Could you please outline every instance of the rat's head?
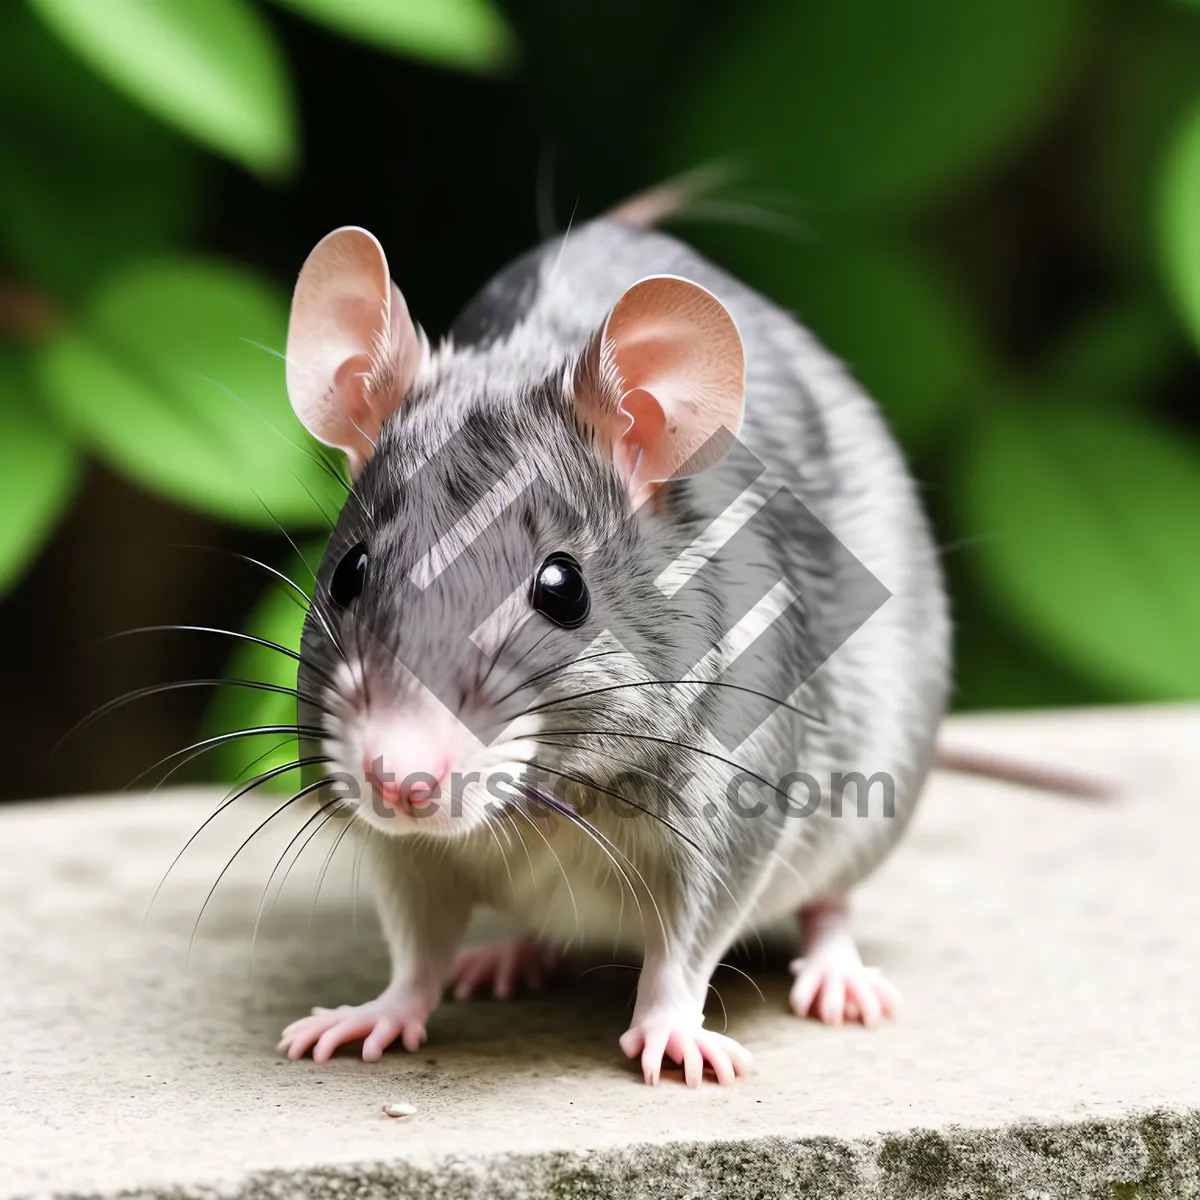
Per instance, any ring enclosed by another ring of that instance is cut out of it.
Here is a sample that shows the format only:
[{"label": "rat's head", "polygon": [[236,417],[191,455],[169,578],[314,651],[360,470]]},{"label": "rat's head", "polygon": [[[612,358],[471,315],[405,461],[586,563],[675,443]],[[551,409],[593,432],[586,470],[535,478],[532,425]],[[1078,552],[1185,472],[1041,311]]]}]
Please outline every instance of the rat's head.
[{"label": "rat's head", "polygon": [[[504,361],[504,349],[431,353],[390,276],[380,244],[364,230],[346,227],[325,237],[306,261],[295,290],[287,350],[288,387],[296,412],[315,438],[347,454],[354,483],[320,569],[300,654],[301,725],[320,724],[334,772],[355,782],[358,816],[385,833],[465,834],[533,793],[560,802],[570,786],[620,772],[598,754],[590,730],[644,730],[669,725],[661,689],[626,685],[651,676],[685,630],[673,629],[656,578],[693,534],[671,519],[662,484],[715,462],[740,424],[743,383],[742,343],[725,308],[699,285],[668,275],[644,279],[625,292],[587,343],[533,371]],[[639,745],[629,745],[626,760],[644,760]]]}]

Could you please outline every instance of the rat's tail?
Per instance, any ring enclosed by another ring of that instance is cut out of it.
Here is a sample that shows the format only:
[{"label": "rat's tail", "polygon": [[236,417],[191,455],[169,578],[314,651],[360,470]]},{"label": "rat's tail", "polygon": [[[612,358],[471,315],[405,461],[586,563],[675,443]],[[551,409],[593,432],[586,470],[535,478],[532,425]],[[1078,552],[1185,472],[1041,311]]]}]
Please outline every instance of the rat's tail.
[{"label": "rat's tail", "polygon": [[951,772],[976,775],[1028,787],[1082,798],[1111,799],[1119,794],[1119,789],[1113,781],[1084,774],[1071,769],[1063,769],[1038,763],[1024,762],[999,755],[949,749],[939,746],[934,761],[934,768]]},{"label": "rat's tail", "polygon": [[648,228],[691,210],[695,202],[735,178],[737,173],[730,166],[711,164],[693,170],[632,196],[608,211],[604,216],[638,227]]},{"label": "rat's tail", "polygon": [[789,198],[780,194],[738,198],[717,194],[744,178],[745,172],[732,163],[713,163],[683,174],[629,198],[606,212],[604,216],[639,228],[650,228],[672,218],[681,218],[749,226],[793,238],[805,234],[805,225],[787,211],[793,204]]},{"label": "rat's tail", "polygon": [[647,228],[688,211],[696,201],[737,176],[737,172],[727,165],[711,164],[685,173],[629,198],[608,211],[605,216],[634,226]]}]

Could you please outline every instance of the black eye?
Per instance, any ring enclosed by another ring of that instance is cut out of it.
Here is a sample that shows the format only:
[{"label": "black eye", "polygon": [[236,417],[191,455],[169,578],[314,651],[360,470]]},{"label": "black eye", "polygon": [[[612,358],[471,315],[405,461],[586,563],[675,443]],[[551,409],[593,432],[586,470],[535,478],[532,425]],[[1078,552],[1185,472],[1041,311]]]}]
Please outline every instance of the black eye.
[{"label": "black eye", "polygon": [[585,621],[590,611],[590,597],[579,563],[567,553],[557,552],[547,558],[536,574],[531,592],[531,604],[536,611],[563,628],[575,628]]},{"label": "black eye", "polygon": [[338,564],[330,581],[329,590],[333,602],[341,608],[348,607],[362,592],[365,582],[369,561],[369,555],[365,543],[358,543],[347,552]]}]

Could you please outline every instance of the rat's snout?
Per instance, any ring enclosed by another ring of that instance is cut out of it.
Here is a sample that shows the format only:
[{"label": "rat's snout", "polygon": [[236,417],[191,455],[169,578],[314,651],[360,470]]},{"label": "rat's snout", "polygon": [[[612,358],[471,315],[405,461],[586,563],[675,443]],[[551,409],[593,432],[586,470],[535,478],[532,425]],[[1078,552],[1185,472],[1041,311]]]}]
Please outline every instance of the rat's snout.
[{"label": "rat's snout", "polygon": [[418,708],[407,708],[398,713],[370,713],[364,717],[360,730],[359,746],[362,777],[377,802],[370,807],[374,816],[384,819],[388,814],[425,818],[442,808],[440,800],[450,798],[452,774],[459,769],[469,753],[461,723],[444,709],[423,705]]},{"label": "rat's snout", "polygon": [[364,779],[370,784],[375,795],[390,808],[412,812],[425,808],[440,795],[443,784],[451,774],[452,766],[448,759],[425,762],[418,756],[407,768],[401,763],[389,761],[383,753],[375,754],[376,747],[368,745],[364,750],[362,767]]}]

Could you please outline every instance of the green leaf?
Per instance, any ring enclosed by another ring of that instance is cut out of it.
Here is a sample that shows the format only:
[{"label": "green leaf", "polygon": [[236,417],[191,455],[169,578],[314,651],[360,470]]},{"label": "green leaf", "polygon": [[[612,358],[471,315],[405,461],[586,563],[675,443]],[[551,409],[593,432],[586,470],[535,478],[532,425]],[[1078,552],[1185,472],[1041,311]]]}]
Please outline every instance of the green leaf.
[{"label": "green leaf", "polygon": [[331,512],[338,488],[314,458],[316,447],[295,418],[287,400],[281,352],[286,338],[287,302],[274,288],[236,268],[204,261],[183,261],[132,267],[94,297],[77,326],[38,349],[36,363],[42,388],[64,423],[78,431],[111,464],[153,490],[234,521],[268,528],[322,525],[326,519],[313,495]]},{"label": "green leaf", "polygon": [[1110,54],[1104,68],[1104,86],[1097,91],[1090,141],[1094,146],[1094,177],[1082,182],[1108,243],[1122,270],[1135,278],[1155,283],[1161,240],[1162,207],[1161,178],[1164,155],[1197,99],[1197,82],[1200,78],[1200,34],[1193,16],[1160,4],[1116,8],[1113,36],[1117,52]]},{"label": "green leaf", "polygon": [[32,389],[13,361],[0,357],[0,595],[16,582],[52,531],[74,491],[79,465],[78,456],[64,435],[47,421],[33,397]]},{"label": "green leaf", "polygon": [[1160,239],[1163,265],[1184,320],[1194,339],[1200,344],[1200,102],[1193,109],[1170,148],[1162,178]]},{"label": "green leaf", "polygon": [[21,119],[0,121],[0,252],[26,276],[48,287],[58,299],[71,299],[129,258],[161,253],[176,246],[194,224],[202,197],[198,156],[192,148],[104,84],[48,34],[23,5],[0,5],[0,46],[4,46],[0,83],[0,111],[21,114]]},{"label": "green leaf", "polygon": [[454,67],[492,72],[509,64],[515,52],[515,40],[501,12],[488,0],[295,0],[277,0],[282,4],[348,35],[400,53]]},{"label": "green leaf", "polygon": [[1141,404],[1150,397],[1155,386],[1177,365],[1185,345],[1165,304],[1143,297],[1124,297],[1088,315],[1066,334],[1046,361],[1044,373],[1071,390],[1088,393],[1094,400]]},{"label": "green leaf", "polygon": [[1044,115],[1069,80],[1079,42],[1080,0],[908,0],[841,0],[837,4],[776,0],[737,11],[707,60],[693,65],[679,94],[680,106],[664,144],[671,150],[670,169],[678,170],[719,159],[743,164],[755,185],[769,184],[799,198],[806,214],[827,221],[908,211],[962,183],[1013,145]]},{"label": "green leaf", "polygon": [[916,250],[902,244],[860,240],[810,244],[746,230],[719,233],[720,260],[793,313],[829,347],[880,404],[906,450],[915,457],[929,448],[957,407],[961,407],[994,370],[980,332],[971,319],[967,305],[936,266]]},{"label": "green leaf", "polygon": [[[295,724],[297,717],[296,699],[282,694],[227,686],[217,694],[206,718],[206,737],[258,727]],[[297,741],[281,733],[239,739],[213,752],[209,764],[214,777],[226,782],[255,776],[297,759]],[[286,584],[272,584],[246,622],[242,631],[298,652],[305,616],[304,601]],[[258,681],[294,689],[297,681],[297,661],[274,650],[244,642],[232,653],[226,674],[229,679]],[[311,544],[283,570],[311,598],[314,577],[324,546]],[[272,790],[296,790],[300,785],[298,774],[284,773],[277,777]]]},{"label": "green leaf", "polygon": [[972,538],[951,546],[942,560],[948,589],[953,599],[954,635],[952,708],[959,711],[1023,708],[1074,707],[1122,699],[1120,691],[1108,690],[1064,660],[1058,648],[1030,636],[996,611],[996,603],[980,585],[977,559],[986,549],[986,539]]},{"label": "green leaf", "polygon": [[978,539],[974,557],[997,604],[1043,645],[1093,678],[1132,698],[1191,698],[1200,695],[1200,557],[1196,552],[1196,532],[1200,525],[1200,455],[1196,447],[1137,415],[1030,397],[1024,405],[999,408],[983,421],[965,462],[960,499],[970,535]]},{"label": "green leaf", "polygon": [[53,0],[30,0],[34,10],[63,41],[113,85],[151,112],[201,142],[261,172],[274,175],[289,170],[296,155],[296,138],[290,90],[284,63],[270,31],[256,10],[242,0]]},{"label": "green leaf", "polygon": [[955,605],[957,630],[952,707],[955,711],[1076,707],[1121,699],[1065,665],[1043,645],[1036,645],[1000,623],[975,624],[963,630],[961,603],[956,596]]}]

